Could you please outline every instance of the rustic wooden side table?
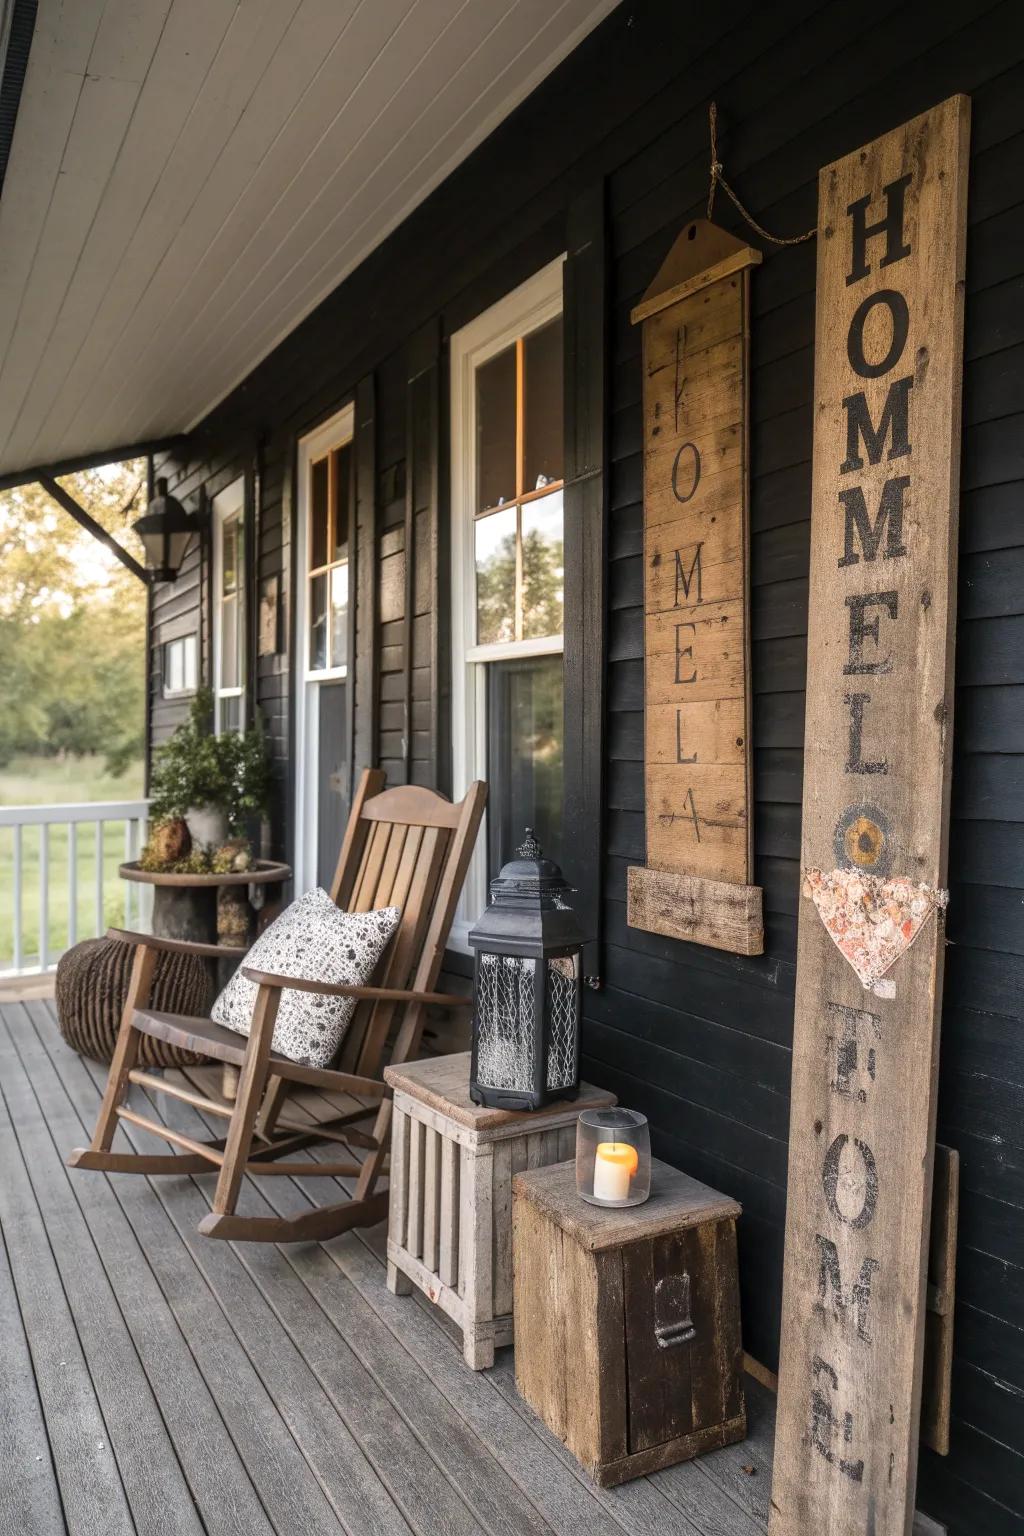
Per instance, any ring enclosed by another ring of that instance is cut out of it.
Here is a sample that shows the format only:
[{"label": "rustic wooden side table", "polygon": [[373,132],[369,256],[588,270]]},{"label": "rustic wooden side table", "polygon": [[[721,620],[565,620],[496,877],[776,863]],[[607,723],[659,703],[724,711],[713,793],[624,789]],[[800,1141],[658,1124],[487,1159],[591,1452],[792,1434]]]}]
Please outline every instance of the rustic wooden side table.
[{"label": "rustic wooden side table", "polygon": [[575,1127],[580,1109],[614,1105],[616,1096],[582,1083],[577,1100],[557,1102],[532,1112],[512,1113],[474,1104],[469,1097],[470,1052],[387,1068],[383,1076],[395,1092],[391,1150],[387,1284],[394,1294],[409,1294],[415,1284],[462,1329],[465,1360],[475,1370],[493,1365],[495,1348],[512,1343],[512,1176],[520,1170],[537,1168],[575,1156]]},{"label": "rustic wooden side table", "polygon": [[740,1440],[746,1434],[735,1229],[740,1205],[675,1169],[654,1160],[650,1200],[632,1208],[595,1207],[577,1197],[573,1162],[524,1173],[514,1179],[514,1301],[516,1321],[516,1382],[520,1393],[601,1486],[610,1486]]}]

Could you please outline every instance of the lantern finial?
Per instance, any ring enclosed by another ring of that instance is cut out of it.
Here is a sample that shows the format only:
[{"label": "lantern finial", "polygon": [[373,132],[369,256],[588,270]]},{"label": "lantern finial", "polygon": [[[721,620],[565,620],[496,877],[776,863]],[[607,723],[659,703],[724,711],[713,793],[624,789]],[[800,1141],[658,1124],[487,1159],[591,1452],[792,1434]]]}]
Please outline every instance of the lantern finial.
[{"label": "lantern finial", "polygon": [[516,850],[516,856],[521,859],[538,860],[542,859],[542,850],[535,838],[532,827],[525,827],[525,839]]}]

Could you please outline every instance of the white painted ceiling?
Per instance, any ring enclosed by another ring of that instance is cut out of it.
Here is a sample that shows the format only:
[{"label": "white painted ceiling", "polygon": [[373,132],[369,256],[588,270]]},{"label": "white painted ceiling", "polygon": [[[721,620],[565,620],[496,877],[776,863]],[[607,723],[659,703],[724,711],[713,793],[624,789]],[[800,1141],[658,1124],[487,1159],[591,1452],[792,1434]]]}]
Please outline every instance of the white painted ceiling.
[{"label": "white painted ceiling", "polygon": [[41,0],[0,210],[0,475],[150,440],[190,428],[220,400],[476,146],[611,9],[612,0]]}]

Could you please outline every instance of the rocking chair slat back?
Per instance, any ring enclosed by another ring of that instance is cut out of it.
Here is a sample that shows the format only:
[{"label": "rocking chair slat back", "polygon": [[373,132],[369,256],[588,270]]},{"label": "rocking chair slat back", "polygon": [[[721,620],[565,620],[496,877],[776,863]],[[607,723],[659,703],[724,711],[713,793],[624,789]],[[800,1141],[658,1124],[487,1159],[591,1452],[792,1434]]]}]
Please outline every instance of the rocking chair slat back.
[{"label": "rocking chair slat back", "polygon": [[[332,897],[347,910],[367,911],[390,905],[401,907],[402,916],[377,981],[384,986],[433,991],[439,975],[445,943],[481,817],[486,790],[482,784],[473,784],[463,801],[455,805],[429,789],[410,785],[381,790],[382,774],[368,770],[360,784],[332,890]],[[395,1059],[404,1059],[419,1046],[423,1008],[378,1001],[359,1005],[348,1032],[338,1065],[365,1075],[378,1074],[387,1037],[398,1012],[405,1012],[395,1045]]]},{"label": "rocking chair slat back", "polygon": [[367,801],[381,792],[386,781],[385,773],[379,769],[366,769],[355,789],[351,810],[330,891],[331,899],[344,910],[350,910],[353,888],[364,847],[371,824],[364,817],[363,812]]},{"label": "rocking chair slat back", "polygon": [[[451,840],[448,833],[429,826],[423,832],[400,924],[386,959],[384,985],[410,986],[422,953],[431,910],[445,866]],[[380,1003],[375,1005],[366,1029],[356,1070],[362,1075],[377,1072],[390,1026],[398,1004]]]}]

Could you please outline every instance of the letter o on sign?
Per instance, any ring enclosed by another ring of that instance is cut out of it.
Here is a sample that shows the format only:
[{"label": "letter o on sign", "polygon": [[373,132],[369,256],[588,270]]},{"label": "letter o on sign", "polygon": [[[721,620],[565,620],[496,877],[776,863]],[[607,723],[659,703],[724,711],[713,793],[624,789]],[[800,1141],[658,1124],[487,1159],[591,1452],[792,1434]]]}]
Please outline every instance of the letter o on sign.
[{"label": "letter o on sign", "polygon": [[[850,365],[860,377],[876,378],[885,374],[898,362],[906,344],[909,327],[909,310],[905,297],[895,290],[880,290],[864,300],[853,315],[848,334],[847,346]],[[891,324],[891,338],[888,351],[879,363],[868,363],[864,349],[864,333],[866,322],[873,309],[881,303],[889,309]]]},{"label": "letter o on sign", "polygon": [[[870,1147],[859,1139],[851,1139],[847,1134],[842,1133],[834,1139],[826,1154],[822,1172],[822,1183],[829,1210],[836,1219],[856,1230],[864,1229],[872,1220],[876,1208],[878,1192],[878,1178],[876,1161]],[[843,1155],[850,1144],[859,1156],[862,1166],[858,1172],[852,1171]],[[850,1195],[856,1198],[859,1193],[861,1200],[860,1209],[854,1215],[849,1213]],[[842,1195],[846,1210],[839,1204]]]},{"label": "letter o on sign", "polygon": [[[674,458],[672,472],[672,490],[677,501],[684,504],[692,498],[698,487],[701,474],[701,460],[699,452],[695,444],[690,441],[681,445]],[[681,476],[684,484],[688,477],[691,482],[688,489],[682,490],[680,486]]]}]

